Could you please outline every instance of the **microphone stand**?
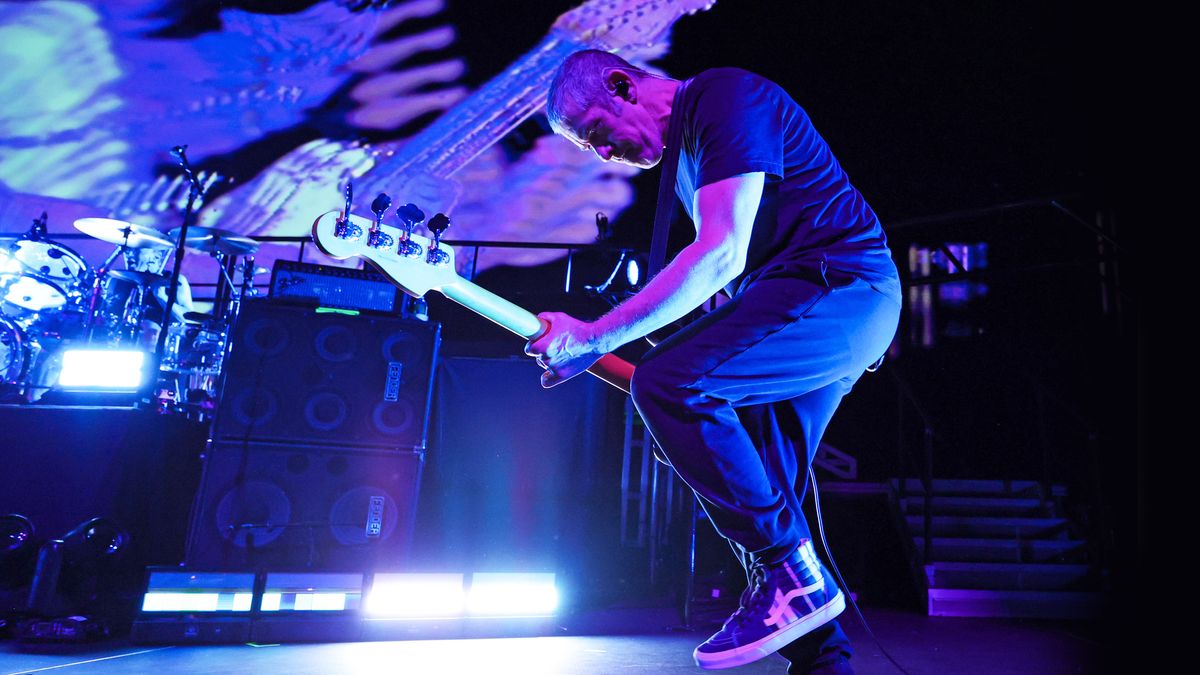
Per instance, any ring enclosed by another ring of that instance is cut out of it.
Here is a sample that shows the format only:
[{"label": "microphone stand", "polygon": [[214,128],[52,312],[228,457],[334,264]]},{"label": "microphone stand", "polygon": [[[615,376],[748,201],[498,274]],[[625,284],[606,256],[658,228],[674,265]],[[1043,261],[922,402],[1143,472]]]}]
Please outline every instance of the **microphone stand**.
[{"label": "microphone stand", "polygon": [[194,174],[186,157],[186,145],[172,147],[171,153],[178,161],[190,185],[183,221],[176,244],[173,264],[162,323],[152,358],[151,376],[146,385],[148,389],[141,398],[143,403],[152,404],[157,396],[157,390],[161,375],[161,365],[177,299],[180,274],[185,252],[188,231],[195,218],[195,203],[204,196],[205,188]]}]

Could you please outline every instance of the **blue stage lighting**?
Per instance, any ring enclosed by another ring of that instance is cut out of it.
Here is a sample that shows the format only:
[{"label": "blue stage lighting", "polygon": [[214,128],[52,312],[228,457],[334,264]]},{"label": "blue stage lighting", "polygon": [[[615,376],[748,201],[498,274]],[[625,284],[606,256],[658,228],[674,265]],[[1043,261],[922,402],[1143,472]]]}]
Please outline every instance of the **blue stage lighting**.
[{"label": "blue stage lighting", "polygon": [[468,614],[472,616],[506,616],[521,617],[553,615],[558,605],[559,597],[553,573],[484,573],[478,572],[473,574],[467,600]]},{"label": "blue stage lighting", "polygon": [[266,580],[260,606],[260,612],[301,612],[306,611],[325,612],[354,611],[358,609],[361,601],[364,578],[363,573],[267,573]]},{"label": "blue stage lighting", "polygon": [[252,611],[255,573],[177,572],[156,570],[150,573],[146,592],[143,597],[142,612],[208,613],[235,613]]},{"label": "blue stage lighting", "polygon": [[130,391],[138,389],[144,381],[145,375],[146,353],[141,351],[125,350],[70,349],[63,352],[61,373],[58,380],[58,387],[63,390]]},{"label": "blue stage lighting", "polygon": [[457,617],[463,614],[465,599],[463,574],[449,573],[376,573],[367,604],[368,615],[381,618],[440,618]]}]

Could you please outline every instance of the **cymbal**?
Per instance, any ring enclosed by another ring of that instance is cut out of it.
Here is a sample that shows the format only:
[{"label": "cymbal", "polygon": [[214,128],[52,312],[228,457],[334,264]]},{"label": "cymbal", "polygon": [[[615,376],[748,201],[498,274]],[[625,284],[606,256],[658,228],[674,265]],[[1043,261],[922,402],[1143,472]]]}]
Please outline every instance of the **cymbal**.
[{"label": "cymbal", "polygon": [[[209,227],[194,225],[188,228],[186,245],[193,250],[210,253],[215,252],[236,255],[247,255],[257,251],[259,243],[253,239],[225,230]],[[178,239],[181,228],[174,228],[167,233],[174,240]]]},{"label": "cymbal", "polygon": [[169,248],[173,246],[173,242],[165,235],[152,228],[123,221],[105,218],[82,218],[74,221],[75,228],[88,235],[111,244],[127,246],[133,248]]}]

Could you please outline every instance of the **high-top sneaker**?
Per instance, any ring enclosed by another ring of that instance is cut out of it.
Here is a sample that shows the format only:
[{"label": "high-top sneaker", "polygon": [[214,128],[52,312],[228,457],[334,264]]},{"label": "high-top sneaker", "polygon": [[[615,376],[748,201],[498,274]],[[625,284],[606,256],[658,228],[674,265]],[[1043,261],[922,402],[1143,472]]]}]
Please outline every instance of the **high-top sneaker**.
[{"label": "high-top sneaker", "polygon": [[694,658],[697,665],[708,670],[740,666],[763,658],[835,618],[845,607],[844,596],[831,577],[823,575],[810,540],[804,539],[795,553],[776,565],[756,562],[751,566],[751,584],[742,595],[740,607],[725,623],[719,631],[694,650]]}]

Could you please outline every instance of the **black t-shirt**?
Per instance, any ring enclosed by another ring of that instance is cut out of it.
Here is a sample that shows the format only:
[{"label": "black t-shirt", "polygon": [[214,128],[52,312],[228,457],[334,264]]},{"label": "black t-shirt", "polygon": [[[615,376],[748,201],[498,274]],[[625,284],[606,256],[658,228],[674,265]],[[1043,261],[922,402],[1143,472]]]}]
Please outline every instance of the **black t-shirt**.
[{"label": "black t-shirt", "polygon": [[757,278],[797,273],[809,274],[825,260],[828,266],[864,278],[876,288],[899,299],[900,288],[897,272],[878,218],[848,178],[802,108],[782,88],[767,79],[741,69],[725,68],[704,71],[687,82],[677,105],[681,105],[682,141],[675,192],[694,221],[694,196],[698,188],[746,172],[765,172],[764,192],[751,237],[745,271],[727,287],[732,292]]}]

